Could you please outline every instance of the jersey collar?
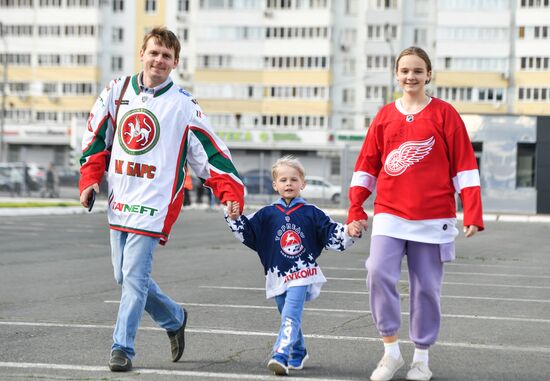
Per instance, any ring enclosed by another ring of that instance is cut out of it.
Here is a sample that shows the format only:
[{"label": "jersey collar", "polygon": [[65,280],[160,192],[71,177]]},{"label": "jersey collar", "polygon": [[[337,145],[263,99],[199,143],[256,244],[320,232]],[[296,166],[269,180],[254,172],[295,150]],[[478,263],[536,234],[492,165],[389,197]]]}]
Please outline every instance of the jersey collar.
[{"label": "jersey collar", "polygon": [[274,202],[273,205],[279,205],[285,208],[286,209],[292,208],[298,204],[304,204],[306,203],[304,199],[300,197],[297,197],[291,201],[289,205],[287,205],[283,199],[284,198],[281,198]]},{"label": "jersey collar", "polygon": [[139,95],[140,93],[153,94],[153,97],[157,97],[165,93],[173,84],[173,80],[169,77],[161,84],[153,88],[148,88],[144,86],[142,80],[143,76],[143,72],[140,72],[132,77],[132,85],[136,94]]}]

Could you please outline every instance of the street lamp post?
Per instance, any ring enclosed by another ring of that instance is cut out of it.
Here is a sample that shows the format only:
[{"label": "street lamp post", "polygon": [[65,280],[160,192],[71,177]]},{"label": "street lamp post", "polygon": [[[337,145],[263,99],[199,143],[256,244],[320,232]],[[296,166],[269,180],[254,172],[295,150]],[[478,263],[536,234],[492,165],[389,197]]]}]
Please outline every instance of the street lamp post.
[{"label": "street lamp post", "polygon": [[0,162],[3,162],[5,157],[4,131],[5,122],[6,104],[6,96],[8,83],[7,79],[8,61],[8,56],[7,41],[5,36],[3,27],[3,23],[0,22],[0,38],[2,38],[4,47],[3,72],[2,91],[2,98],[0,112]]},{"label": "street lamp post", "polygon": [[393,101],[394,93],[394,67],[393,62],[394,52],[392,43],[391,38],[391,27],[389,23],[385,23],[384,26],[384,37],[385,41],[388,45],[390,53],[389,61],[390,75],[390,85],[388,89],[389,91],[387,104]]}]

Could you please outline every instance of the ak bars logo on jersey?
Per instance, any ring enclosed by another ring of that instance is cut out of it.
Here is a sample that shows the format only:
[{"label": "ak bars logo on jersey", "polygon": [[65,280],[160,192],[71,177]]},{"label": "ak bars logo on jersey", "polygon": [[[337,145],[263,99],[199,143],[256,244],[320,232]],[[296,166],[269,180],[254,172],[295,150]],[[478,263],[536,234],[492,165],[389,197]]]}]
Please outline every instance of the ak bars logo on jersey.
[{"label": "ak bars logo on jersey", "polygon": [[156,144],[160,135],[160,125],[155,115],[148,110],[143,108],[129,110],[122,118],[118,130],[118,137],[120,145],[125,152],[131,155],[141,155],[150,151]]}]

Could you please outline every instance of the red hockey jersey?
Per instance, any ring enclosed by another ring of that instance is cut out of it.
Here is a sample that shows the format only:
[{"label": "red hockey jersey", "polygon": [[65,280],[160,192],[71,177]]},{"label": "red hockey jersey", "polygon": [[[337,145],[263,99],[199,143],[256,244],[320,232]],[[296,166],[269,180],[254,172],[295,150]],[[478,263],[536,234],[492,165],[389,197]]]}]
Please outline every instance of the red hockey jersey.
[{"label": "red hockey jersey", "polygon": [[[456,221],[456,211],[455,192],[459,193],[464,209],[464,226],[475,225],[483,231],[482,209],[479,174],[473,149],[464,124],[457,111],[449,104],[437,98],[432,98],[428,105],[416,114],[409,114],[405,112],[398,101],[384,106],[379,112],[371,124],[357,160],[349,192],[350,204],[348,221],[368,219],[362,205],[376,188],[376,195],[374,206],[375,220],[378,214],[388,216],[393,228],[401,221],[421,224],[424,229],[448,229],[447,221]],[[441,238],[429,239],[425,241],[437,243],[448,242],[448,235],[441,231]],[[380,221],[389,221],[384,216]],[[401,236],[397,233],[398,238],[411,238]]]}]

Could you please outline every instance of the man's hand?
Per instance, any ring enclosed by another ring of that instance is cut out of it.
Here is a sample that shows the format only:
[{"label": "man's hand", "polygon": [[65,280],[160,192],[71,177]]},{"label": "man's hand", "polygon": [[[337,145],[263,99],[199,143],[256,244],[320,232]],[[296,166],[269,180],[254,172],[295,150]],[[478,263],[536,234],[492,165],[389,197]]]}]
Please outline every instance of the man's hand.
[{"label": "man's hand", "polygon": [[469,225],[471,226],[465,226],[463,230],[465,235],[467,238],[471,237],[477,233],[479,229],[478,227],[474,225]]},{"label": "man's hand", "polygon": [[80,202],[83,207],[88,208],[92,192],[93,189],[97,193],[99,193],[99,186],[96,182],[94,184],[84,189],[80,195]]},{"label": "man's hand", "polygon": [[226,205],[227,209],[227,213],[229,217],[233,220],[237,220],[239,218],[240,214],[240,204],[236,201],[227,201]]}]

